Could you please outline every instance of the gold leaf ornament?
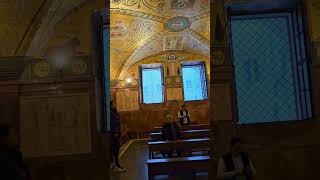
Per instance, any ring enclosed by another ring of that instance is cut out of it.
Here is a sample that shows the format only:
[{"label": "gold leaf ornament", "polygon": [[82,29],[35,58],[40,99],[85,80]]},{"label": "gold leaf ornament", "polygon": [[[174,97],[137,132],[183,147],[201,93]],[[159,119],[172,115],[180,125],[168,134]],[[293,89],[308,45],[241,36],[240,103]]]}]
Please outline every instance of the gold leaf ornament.
[{"label": "gold leaf ornament", "polygon": [[47,77],[49,74],[49,66],[48,62],[45,61],[41,61],[36,63],[33,65],[33,71],[36,76],[41,77]]},{"label": "gold leaf ornament", "polygon": [[86,62],[82,61],[84,60],[78,60],[80,61],[76,61],[72,63],[72,67],[70,68],[72,68],[72,72],[75,74],[80,75],[84,74],[87,70],[88,67],[87,66]]}]

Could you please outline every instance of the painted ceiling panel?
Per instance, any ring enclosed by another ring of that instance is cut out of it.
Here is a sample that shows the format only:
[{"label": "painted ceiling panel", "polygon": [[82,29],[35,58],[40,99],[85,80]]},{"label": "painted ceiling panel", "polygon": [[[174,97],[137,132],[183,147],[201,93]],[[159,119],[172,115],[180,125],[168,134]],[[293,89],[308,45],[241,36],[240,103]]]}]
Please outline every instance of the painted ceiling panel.
[{"label": "painted ceiling panel", "polygon": [[[111,40],[111,58],[122,59],[126,57],[137,47],[143,45],[145,41],[153,35],[161,31],[163,24],[150,20],[132,16],[128,16],[120,14],[111,14],[111,30],[110,34]],[[118,62],[113,62],[116,63]]]},{"label": "painted ceiling panel", "polygon": [[150,14],[163,17],[168,19],[169,18],[177,16],[181,16],[192,17],[201,13],[203,13],[209,11],[209,0],[112,0],[111,8],[127,9],[135,11],[143,12],[147,12]]},{"label": "painted ceiling panel", "polygon": [[[58,32],[57,27],[61,21],[68,21],[69,19],[69,24],[74,25],[78,24],[76,23],[77,19],[74,19],[70,20],[72,16],[72,10],[81,5],[81,4],[86,2],[86,0],[53,0],[50,4],[50,8],[49,10],[43,18],[42,16],[42,22],[41,24],[35,33],[37,34],[32,40],[27,52],[27,55],[40,56],[45,56],[44,51],[47,47],[52,45],[50,41],[50,38],[54,37]],[[65,26],[67,29],[71,26],[65,23]],[[68,34],[68,30],[67,31],[63,31],[63,34]],[[66,40],[70,38],[63,38],[66,42]],[[89,17],[85,18],[89,19]],[[83,21],[85,21],[86,22],[84,18]],[[65,16],[68,15],[70,16]]]},{"label": "painted ceiling panel", "polygon": [[31,4],[29,0],[0,0],[0,37],[1,41],[0,46],[0,56],[10,56],[14,55],[16,49],[33,18],[44,0],[33,0]]},{"label": "painted ceiling panel", "polygon": [[209,0],[112,0],[111,6],[111,79],[121,79],[131,65],[146,57],[153,55],[162,51],[173,50],[181,50],[193,52],[209,57],[210,31],[210,9]]},{"label": "painted ceiling panel", "polygon": [[191,29],[197,32],[202,35],[205,39],[209,40],[210,38],[210,23],[207,22],[210,22],[210,18],[208,15],[207,17],[196,21],[191,24],[190,29]]}]

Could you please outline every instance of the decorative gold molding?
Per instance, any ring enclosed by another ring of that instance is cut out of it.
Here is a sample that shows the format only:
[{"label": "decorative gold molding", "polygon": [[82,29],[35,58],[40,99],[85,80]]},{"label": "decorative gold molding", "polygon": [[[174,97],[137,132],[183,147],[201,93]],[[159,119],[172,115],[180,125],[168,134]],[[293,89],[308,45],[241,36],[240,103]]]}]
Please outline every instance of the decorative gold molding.
[{"label": "decorative gold molding", "polygon": [[188,28],[184,31],[188,33],[189,33],[189,34],[197,39],[201,42],[206,46],[209,48],[211,47],[209,47],[210,45],[210,41],[197,32],[189,28]]},{"label": "decorative gold molding", "polygon": [[113,13],[118,13],[127,15],[141,18],[155,21],[164,23],[168,20],[167,19],[159,16],[157,16],[150,14],[138,11],[135,11],[126,9],[114,8],[110,8],[110,12]]},{"label": "decorative gold molding", "polygon": [[120,72],[121,73],[124,69],[126,69],[127,65],[126,67],[127,62],[130,62],[138,51],[146,45],[151,42],[155,40],[165,33],[166,31],[167,33],[167,30],[163,30],[153,35],[143,43],[143,45],[136,48],[127,58],[122,64],[117,73],[116,78],[118,79],[119,76],[121,76]]},{"label": "decorative gold molding", "polygon": [[201,19],[203,19],[207,17],[210,17],[210,12],[211,11],[207,12],[194,16],[188,19],[192,22],[197,21]]}]

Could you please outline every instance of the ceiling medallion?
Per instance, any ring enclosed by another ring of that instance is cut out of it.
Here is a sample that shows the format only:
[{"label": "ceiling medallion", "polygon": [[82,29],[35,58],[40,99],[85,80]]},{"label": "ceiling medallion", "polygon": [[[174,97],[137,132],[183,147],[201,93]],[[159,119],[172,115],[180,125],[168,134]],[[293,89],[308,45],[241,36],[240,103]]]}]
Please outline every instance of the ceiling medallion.
[{"label": "ceiling medallion", "polygon": [[169,30],[169,31],[176,32],[182,31],[187,28],[190,27],[191,23],[189,19],[186,17],[180,16],[176,16],[178,17],[174,17],[168,20],[165,24],[165,28]]}]

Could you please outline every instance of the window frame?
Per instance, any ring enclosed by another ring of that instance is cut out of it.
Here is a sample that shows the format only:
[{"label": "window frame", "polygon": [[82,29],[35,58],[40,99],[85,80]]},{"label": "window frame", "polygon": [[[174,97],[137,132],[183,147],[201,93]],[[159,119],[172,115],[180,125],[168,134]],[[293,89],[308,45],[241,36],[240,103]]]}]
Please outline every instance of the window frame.
[{"label": "window frame", "polygon": [[[140,82],[139,81],[140,89],[140,103],[143,105],[161,105],[165,103],[166,101],[166,96],[164,80],[164,73],[163,64],[159,63],[153,63],[151,64],[142,64],[139,66],[139,70]],[[162,96],[162,102],[156,103],[146,103],[144,102],[143,87],[143,77],[142,73],[143,69],[158,69],[159,67],[161,74]],[[157,67],[150,67],[152,66],[159,66]]]},{"label": "window frame", "polygon": [[[188,61],[182,62],[180,63],[181,69],[182,88],[183,102],[190,103],[195,102],[208,101],[209,99],[209,97],[208,78],[206,64],[206,62],[202,60],[198,61]],[[185,92],[184,85],[183,70],[183,66],[195,66],[197,65],[202,66],[204,71],[205,81],[204,83],[206,87],[206,97],[205,99],[195,100],[185,100]],[[186,64],[188,65],[183,65]]]},{"label": "window frame", "polygon": [[[280,13],[290,13],[293,21],[293,19],[298,17],[297,12],[301,15],[301,26],[295,27],[294,22],[290,22],[294,25],[291,26],[294,27],[289,33],[292,33],[293,35],[290,34],[290,44],[294,44],[298,41],[291,42],[292,40],[291,38],[297,36],[294,35],[295,31],[302,29],[304,34],[299,36],[299,41],[301,41],[301,37],[303,37],[304,42],[300,42],[300,47],[304,45],[305,58],[307,62],[307,74],[309,87],[310,99],[310,109],[311,113],[310,117],[299,119],[299,116],[297,119],[291,120],[282,121],[278,120],[273,122],[265,122],[243,123],[239,123],[239,118],[237,96],[235,73],[233,73],[233,78],[232,82],[233,84],[234,103],[235,121],[237,126],[247,126],[269,124],[275,124],[296,123],[301,122],[308,121],[314,118],[314,105],[313,98],[311,69],[312,63],[310,55],[310,41],[308,27],[306,23],[307,21],[306,17],[305,8],[302,2],[294,2],[286,3],[285,0],[281,7],[277,8],[271,8],[276,7],[273,3],[265,4],[265,6],[261,9],[256,9],[256,7],[250,7],[242,8],[251,3],[237,3],[235,8],[231,8],[230,4],[227,5],[228,32],[229,34],[229,48],[231,56],[231,63],[234,68],[234,60],[232,44],[232,37],[231,22],[232,16],[236,16],[259,15],[268,14],[270,15]],[[295,82],[294,86],[299,86],[298,82],[296,82],[299,77],[298,75],[297,79],[294,75],[293,80]],[[298,61],[297,52],[295,52],[295,61]],[[299,74],[299,72],[294,72],[296,70],[292,69],[293,73]],[[296,111],[301,111],[303,107]],[[291,66],[297,66],[298,62],[297,64]],[[295,51],[297,51],[295,45]],[[268,8],[268,4],[270,7]]]},{"label": "window frame", "polygon": [[[96,111],[97,131],[103,133],[110,132],[110,76],[106,76],[110,71],[110,60],[109,51],[110,47],[108,43],[107,44],[104,42],[109,42],[110,36],[107,36],[107,39],[103,39],[105,34],[109,34],[110,28],[110,23],[109,19],[110,19],[108,8],[107,9],[95,12],[91,15],[92,29],[93,34],[92,35],[92,40],[94,49],[92,53],[93,67],[93,72],[95,75],[95,83],[96,105]],[[107,52],[105,55],[105,49]]]}]

